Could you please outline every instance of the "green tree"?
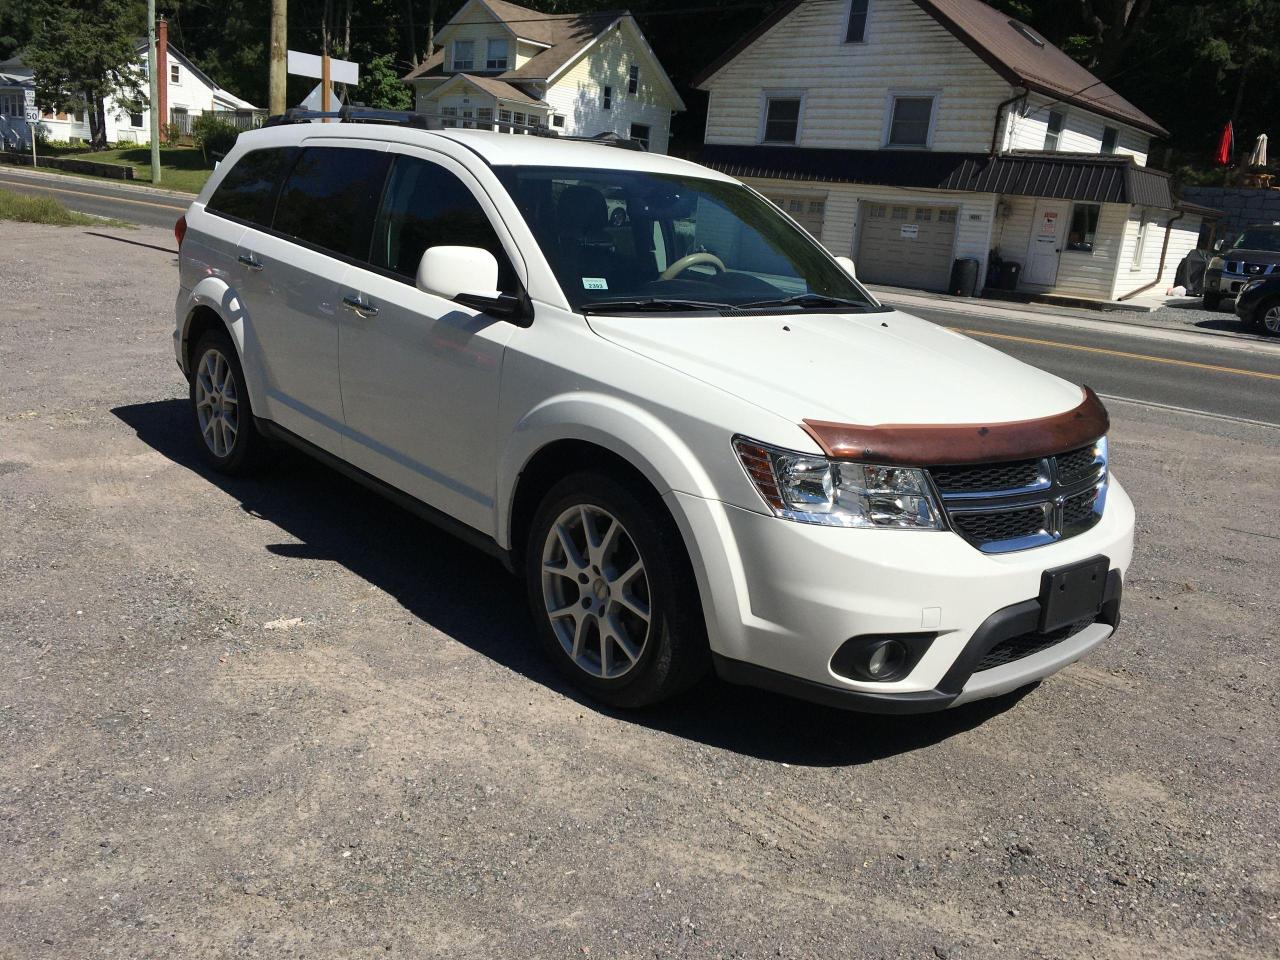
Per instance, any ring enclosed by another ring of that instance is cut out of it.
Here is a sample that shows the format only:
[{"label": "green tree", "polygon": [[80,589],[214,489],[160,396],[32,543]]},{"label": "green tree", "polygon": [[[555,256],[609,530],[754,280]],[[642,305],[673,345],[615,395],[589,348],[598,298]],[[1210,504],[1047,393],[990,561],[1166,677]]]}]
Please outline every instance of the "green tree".
[{"label": "green tree", "polygon": [[354,99],[370,107],[395,110],[413,110],[412,90],[400,79],[404,70],[397,69],[394,57],[389,53],[374,58],[362,68],[359,84],[355,91]]},{"label": "green tree", "polygon": [[137,63],[136,41],[145,31],[145,6],[135,0],[36,0],[31,5],[32,37],[23,51],[24,62],[33,70],[37,100],[42,106],[59,110],[87,108],[93,150],[106,149],[105,101],[115,95],[141,108],[147,99],[141,88],[145,78]]}]

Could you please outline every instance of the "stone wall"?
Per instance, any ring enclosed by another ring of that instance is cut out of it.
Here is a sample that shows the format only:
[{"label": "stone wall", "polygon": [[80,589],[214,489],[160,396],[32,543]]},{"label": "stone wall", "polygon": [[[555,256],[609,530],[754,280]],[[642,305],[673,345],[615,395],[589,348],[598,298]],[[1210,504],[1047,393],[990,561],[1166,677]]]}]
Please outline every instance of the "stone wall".
[{"label": "stone wall", "polygon": [[1217,238],[1233,237],[1248,224],[1280,222],[1280,190],[1191,186],[1184,186],[1181,191],[1181,197],[1186,201],[1224,211],[1226,217],[1218,223]]}]

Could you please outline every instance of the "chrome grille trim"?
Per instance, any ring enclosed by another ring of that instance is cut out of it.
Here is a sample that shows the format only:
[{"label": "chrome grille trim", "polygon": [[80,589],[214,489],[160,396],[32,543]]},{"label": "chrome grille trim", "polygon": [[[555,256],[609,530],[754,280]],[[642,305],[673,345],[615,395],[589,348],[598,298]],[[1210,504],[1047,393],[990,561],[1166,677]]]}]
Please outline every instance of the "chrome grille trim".
[{"label": "chrome grille trim", "polygon": [[[1107,441],[1103,436],[1091,448],[1079,448],[1040,460],[1036,484],[1003,490],[951,492],[937,484],[937,476],[947,476],[954,487],[966,486],[959,476],[966,468],[950,466],[928,468],[953,531],[984,553],[1005,553],[1029,549],[1078,535],[1096,524],[1104,512],[1109,475]],[[991,475],[993,465],[976,465],[969,469]]]}]

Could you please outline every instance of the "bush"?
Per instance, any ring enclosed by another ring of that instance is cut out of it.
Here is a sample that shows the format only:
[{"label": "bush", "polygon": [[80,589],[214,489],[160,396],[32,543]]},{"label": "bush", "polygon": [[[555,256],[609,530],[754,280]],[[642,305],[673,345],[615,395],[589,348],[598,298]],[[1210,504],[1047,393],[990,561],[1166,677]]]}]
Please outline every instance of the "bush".
[{"label": "bush", "polygon": [[161,125],[161,140],[164,145],[171,146],[178,144],[182,135],[180,127],[177,123],[170,123]]},{"label": "bush", "polygon": [[238,129],[231,124],[218,118],[206,112],[192,122],[192,135],[195,145],[199,147],[206,163],[211,159],[220,160],[231,150],[239,134]]}]

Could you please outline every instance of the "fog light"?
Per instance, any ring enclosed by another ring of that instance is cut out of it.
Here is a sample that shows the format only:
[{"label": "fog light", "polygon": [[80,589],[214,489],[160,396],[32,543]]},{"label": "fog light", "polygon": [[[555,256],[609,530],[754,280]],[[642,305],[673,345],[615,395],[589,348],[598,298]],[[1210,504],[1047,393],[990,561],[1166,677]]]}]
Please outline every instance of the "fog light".
[{"label": "fog light", "polygon": [[908,653],[906,646],[896,639],[889,639],[872,646],[865,667],[867,675],[873,680],[887,680],[899,674],[907,663]]}]

